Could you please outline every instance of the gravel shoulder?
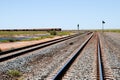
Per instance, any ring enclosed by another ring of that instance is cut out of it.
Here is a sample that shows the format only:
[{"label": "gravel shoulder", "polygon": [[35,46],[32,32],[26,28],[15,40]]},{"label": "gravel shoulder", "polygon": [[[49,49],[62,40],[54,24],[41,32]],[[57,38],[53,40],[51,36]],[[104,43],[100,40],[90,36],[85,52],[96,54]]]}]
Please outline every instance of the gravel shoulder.
[{"label": "gravel shoulder", "polygon": [[105,35],[101,34],[101,39],[102,37],[104,41],[102,41],[103,45],[104,54],[106,57],[107,65],[109,66],[110,70],[109,74],[110,73],[112,76],[113,74],[114,80],[120,80],[120,42],[119,44],[120,38],[120,33],[116,33],[108,32],[110,33],[105,33],[103,34]]}]

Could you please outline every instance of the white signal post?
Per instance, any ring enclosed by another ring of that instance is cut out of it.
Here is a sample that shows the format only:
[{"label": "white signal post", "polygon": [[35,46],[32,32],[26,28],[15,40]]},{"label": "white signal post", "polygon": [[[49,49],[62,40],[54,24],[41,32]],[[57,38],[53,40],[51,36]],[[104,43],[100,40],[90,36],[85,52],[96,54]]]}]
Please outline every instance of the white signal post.
[{"label": "white signal post", "polygon": [[79,34],[79,23],[77,26],[78,32]]},{"label": "white signal post", "polygon": [[102,21],[102,32],[104,32],[104,27],[105,21]]}]

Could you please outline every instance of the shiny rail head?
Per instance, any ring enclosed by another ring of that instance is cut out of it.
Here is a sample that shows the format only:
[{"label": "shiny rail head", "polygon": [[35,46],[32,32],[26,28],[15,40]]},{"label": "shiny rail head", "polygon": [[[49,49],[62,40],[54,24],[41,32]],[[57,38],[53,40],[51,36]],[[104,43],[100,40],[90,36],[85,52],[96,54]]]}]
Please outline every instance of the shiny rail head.
[{"label": "shiny rail head", "polygon": [[99,70],[99,74],[98,77],[99,75],[99,80],[104,80],[104,76],[103,65],[102,60],[101,51],[100,40],[98,36],[98,47],[97,45],[98,50],[97,48],[98,52],[97,51],[98,55],[98,62]]}]

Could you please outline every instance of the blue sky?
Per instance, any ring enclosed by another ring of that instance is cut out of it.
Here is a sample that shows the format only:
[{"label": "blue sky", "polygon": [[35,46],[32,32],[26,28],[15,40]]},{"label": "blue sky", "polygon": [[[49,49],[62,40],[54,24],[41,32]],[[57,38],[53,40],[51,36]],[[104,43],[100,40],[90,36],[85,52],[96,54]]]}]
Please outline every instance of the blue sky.
[{"label": "blue sky", "polygon": [[101,29],[101,23],[103,19],[106,22],[104,26],[106,30],[107,29],[120,29],[120,0],[0,0],[0,29],[10,29],[33,28],[59,28],[59,27],[63,29],[77,29],[77,24],[81,25],[80,26],[80,29]]}]

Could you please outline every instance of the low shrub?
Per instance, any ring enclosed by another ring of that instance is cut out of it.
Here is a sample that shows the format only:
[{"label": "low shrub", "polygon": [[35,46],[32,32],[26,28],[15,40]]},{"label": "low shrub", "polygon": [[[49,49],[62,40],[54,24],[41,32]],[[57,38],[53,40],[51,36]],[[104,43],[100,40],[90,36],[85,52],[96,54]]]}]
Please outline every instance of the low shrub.
[{"label": "low shrub", "polygon": [[2,52],[1,48],[0,51],[1,52]]},{"label": "low shrub", "polygon": [[51,34],[49,35],[57,35],[57,32],[55,30],[53,31],[48,32]]},{"label": "low shrub", "polygon": [[7,41],[11,42],[15,42],[19,40],[14,39],[10,39]]}]

